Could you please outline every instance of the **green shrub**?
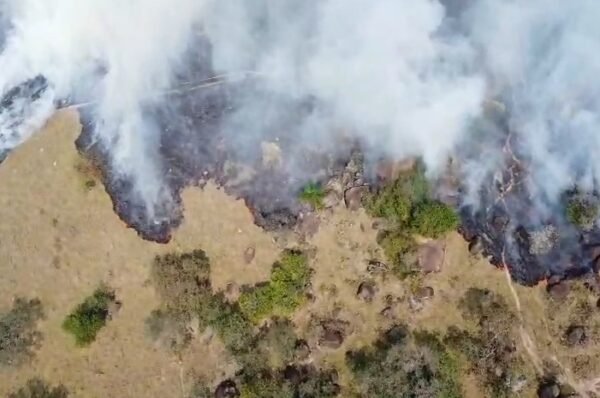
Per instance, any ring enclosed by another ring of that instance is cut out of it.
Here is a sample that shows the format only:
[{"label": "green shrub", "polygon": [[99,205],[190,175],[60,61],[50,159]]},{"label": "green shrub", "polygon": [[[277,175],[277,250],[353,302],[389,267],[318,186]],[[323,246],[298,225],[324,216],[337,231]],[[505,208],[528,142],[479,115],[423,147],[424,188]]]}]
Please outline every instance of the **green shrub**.
[{"label": "green shrub", "polygon": [[373,346],[356,351],[347,353],[346,360],[364,396],[388,398],[438,397],[453,398],[461,397],[461,387],[459,381],[459,368],[457,360],[445,347],[435,335],[428,333],[421,333],[411,334],[404,325],[397,325],[384,334]]},{"label": "green shrub", "polygon": [[306,257],[302,253],[295,251],[286,251],[279,262],[274,264],[269,282],[265,284],[255,286],[243,292],[240,297],[238,302],[242,312],[250,319],[256,322],[268,316],[273,315],[285,316],[290,314],[305,301],[305,290],[309,282],[311,271],[308,266]]},{"label": "green shrub", "polygon": [[324,208],[324,204],[323,201],[325,197],[325,192],[320,183],[311,182],[304,186],[301,191],[299,195],[299,200],[312,206],[316,210],[320,210]]},{"label": "green shrub", "polygon": [[458,216],[454,210],[448,206],[442,203],[433,201],[425,201],[416,207],[413,216],[411,224],[413,230],[420,235],[433,238],[436,238],[458,227],[459,221]]},{"label": "green shrub", "polygon": [[416,261],[416,244],[413,235],[418,234],[428,237],[437,238],[458,226],[459,219],[456,213],[449,207],[439,202],[429,199],[429,188],[423,166],[419,164],[413,170],[403,173],[393,182],[384,186],[366,198],[365,203],[366,209],[372,216],[385,218],[389,223],[388,229],[381,232],[378,238],[378,242],[392,265],[392,270],[396,276],[403,279],[419,272]]},{"label": "green shrub", "polygon": [[52,387],[42,380],[37,378],[35,378],[27,381],[26,385],[15,392],[9,394],[7,398],[67,398],[69,394],[68,390],[62,385]]},{"label": "green shrub", "polygon": [[209,323],[217,332],[226,347],[235,355],[241,355],[247,351],[252,342],[254,332],[254,328],[252,324],[244,315],[241,311],[237,303],[233,304],[226,302],[222,295],[218,295],[213,298],[212,312],[215,316],[211,316]]},{"label": "green shrub", "polygon": [[4,313],[0,313],[0,365],[7,366],[18,366],[23,364],[32,358],[34,354],[33,349],[37,348],[42,338],[41,334],[36,328],[37,323],[44,316],[41,302],[37,299],[28,300],[21,298],[16,298],[10,311]]},{"label": "green shrub", "polygon": [[90,296],[85,299],[83,303],[79,304],[75,310],[67,316],[62,325],[64,330],[72,334],[75,338],[77,345],[82,346],[91,344],[95,339],[98,332],[105,326],[109,313],[109,306],[115,299],[114,293],[105,287],[100,287]]},{"label": "green shrub", "polygon": [[567,220],[576,226],[584,229],[592,226],[599,214],[600,209],[597,202],[590,197],[586,197],[581,195],[575,195],[568,199],[566,207],[566,214]]},{"label": "green shrub", "polygon": [[365,200],[365,207],[370,214],[375,217],[381,217],[394,222],[400,226],[405,225],[410,221],[414,206],[422,202],[427,198],[429,189],[425,176],[423,167],[417,166],[413,170],[403,173],[392,183],[388,184],[369,196]]}]

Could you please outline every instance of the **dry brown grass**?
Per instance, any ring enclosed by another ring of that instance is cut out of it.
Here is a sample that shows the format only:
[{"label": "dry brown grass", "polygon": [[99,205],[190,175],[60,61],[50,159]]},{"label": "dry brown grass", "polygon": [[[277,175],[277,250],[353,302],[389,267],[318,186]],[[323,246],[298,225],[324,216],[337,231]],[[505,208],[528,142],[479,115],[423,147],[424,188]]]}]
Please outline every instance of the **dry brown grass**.
[{"label": "dry brown grass", "polygon": [[[1,249],[0,307],[9,307],[13,296],[37,296],[43,301],[47,317],[39,326],[45,338],[33,364],[25,370],[0,372],[0,395],[4,395],[30,378],[40,376],[53,383],[64,383],[77,397],[180,397],[200,377],[214,383],[235,373],[236,365],[217,337],[209,331],[196,335],[187,349],[177,357],[153,343],[145,335],[144,320],[160,303],[149,281],[150,265],[155,255],[170,252],[187,252],[200,248],[206,251],[211,263],[210,279],[214,291],[229,289],[228,296],[235,297],[236,288],[268,280],[271,267],[282,250],[270,235],[256,227],[247,208],[212,185],[203,190],[189,189],[184,192],[185,220],[170,244],[164,246],[142,241],[113,214],[111,201],[103,189],[84,190],[86,180],[99,178],[95,168],[83,163],[73,144],[79,129],[77,118],[70,113],[61,113],[54,118],[43,131],[10,156],[0,167],[0,234],[3,238]],[[299,337],[307,338],[313,347],[313,360],[318,365],[340,367],[340,382],[348,387],[352,385],[351,375],[345,368],[344,354],[348,350],[371,344],[380,332],[399,320],[415,328],[443,332],[451,325],[473,326],[462,319],[457,303],[469,287],[487,288],[501,294],[512,307],[514,300],[502,272],[491,267],[485,259],[472,259],[461,236],[450,234],[446,239],[446,254],[441,272],[412,281],[416,286],[431,286],[436,293],[419,312],[410,311],[409,298],[414,289],[410,281],[401,281],[389,273],[370,275],[367,271],[368,259],[383,259],[370,218],[362,211],[353,213],[341,208],[321,212],[321,229],[305,243],[292,238],[286,243],[290,248],[300,245],[314,253],[310,261],[314,299],[293,315]],[[573,320],[580,292],[557,310],[549,303],[543,286],[532,288],[515,286],[523,311],[524,328],[535,343],[534,349],[550,363],[554,356],[561,366],[572,369],[575,378],[596,376],[600,357],[596,341],[578,351],[565,347],[559,340],[562,328]],[[60,326],[67,312],[101,282],[109,283],[123,303],[121,311],[99,334],[96,341],[87,349],[76,349]],[[317,348],[312,327],[315,319],[338,319],[345,323],[346,337],[342,347],[335,350]],[[377,283],[377,293],[370,303],[356,297],[357,286],[366,279]],[[466,398],[483,396],[474,379],[467,374],[464,380]],[[244,251],[252,245],[257,253],[249,265],[244,260]],[[379,313],[389,305],[393,320]],[[533,375],[530,388],[523,396],[532,396]]]}]

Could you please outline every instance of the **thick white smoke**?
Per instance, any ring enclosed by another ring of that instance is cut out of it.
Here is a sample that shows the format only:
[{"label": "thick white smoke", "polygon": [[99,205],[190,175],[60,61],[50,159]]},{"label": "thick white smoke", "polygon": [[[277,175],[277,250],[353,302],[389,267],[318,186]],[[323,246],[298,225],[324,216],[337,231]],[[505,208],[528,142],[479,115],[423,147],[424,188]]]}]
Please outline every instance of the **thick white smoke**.
[{"label": "thick white smoke", "polygon": [[[5,93],[17,84],[42,74],[51,86],[36,103],[25,124],[14,126],[14,112],[0,114],[0,152],[20,143],[51,114],[55,100],[66,99],[94,102],[95,137],[110,151],[115,170],[134,178],[138,194],[150,204],[163,200],[157,152],[160,133],[144,112],[164,98],[154,95],[170,87],[196,41],[210,41],[212,53],[211,59],[195,61],[209,63],[216,74],[252,72],[262,89],[288,100],[314,98],[319,106],[295,133],[304,140],[328,144],[334,127],[345,129],[365,143],[374,156],[422,156],[432,172],[442,169],[459,145],[470,145],[471,122],[481,115],[482,104],[487,97],[500,97],[507,105],[511,129],[519,136],[520,148],[534,164],[532,189],[543,203],[550,203],[575,182],[591,187],[600,175],[600,164],[593,157],[600,149],[600,51],[600,3],[596,0],[453,0],[319,0],[0,0],[4,45],[0,58],[0,92]],[[242,141],[249,135],[260,135],[265,121],[253,111],[260,101],[250,94],[223,125]],[[491,154],[472,166],[481,177],[497,156]],[[269,103],[271,113],[278,113],[278,103]]]},{"label": "thick white smoke", "polygon": [[50,84],[41,101],[36,101],[25,124],[14,130],[14,114],[0,114],[0,152],[19,144],[54,111],[53,102],[60,99],[94,102],[95,138],[105,147],[110,149],[111,159],[117,171],[135,178],[138,196],[149,202],[160,200],[165,191],[161,189],[156,164],[156,136],[154,126],[147,124],[142,110],[155,98],[151,94],[169,87],[173,72],[187,49],[196,25],[202,15],[203,2],[195,0],[10,0],[2,2],[5,19],[11,23],[5,27],[5,42],[0,58],[0,90],[4,93],[25,81],[39,75],[46,77]]},{"label": "thick white smoke", "polygon": [[564,191],[577,185],[585,190],[597,189],[600,167],[596,154],[600,152],[600,36],[600,2],[593,0],[562,1],[558,0],[478,0],[465,17],[472,43],[482,50],[486,76],[508,107],[510,128],[517,136],[520,151],[531,164],[529,170],[532,174],[530,188],[540,210],[548,206],[550,211]]}]

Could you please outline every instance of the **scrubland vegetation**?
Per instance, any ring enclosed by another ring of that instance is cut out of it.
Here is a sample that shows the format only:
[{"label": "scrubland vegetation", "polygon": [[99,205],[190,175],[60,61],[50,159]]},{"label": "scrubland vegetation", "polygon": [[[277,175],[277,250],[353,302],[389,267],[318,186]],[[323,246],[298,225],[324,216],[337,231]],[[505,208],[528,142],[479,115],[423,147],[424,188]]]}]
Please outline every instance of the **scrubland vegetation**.
[{"label": "scrubland vegetation", "polygon": [[42,304],[39,299],[33,299],[29,300],[21,298],[16,298],[11,309],[5,312],[0,312],[0,367],[5,366],[19,366],[24,364],[33,358],[35,349],[41,344],[42,335],[37,329],[37,322],[42,319],[44,315]]},{"label": "scrubland vegetation", "polygon": [[590,195],[576,194],[569,195],[566,205],[566,214],[567,220],[577,227],[584,229],[590,228],[600,214],[600,206],[597,198]]},{"label": "scrubland vegetation", "polygon": [[63,385],[51,386],[41,379],[35,378],[27,381],[26,385],[14,392],[9,394],[7,398],[68,398],[69,394],[68,390]]},{"label": "scrubland vegetation", "polygon": [[459,365],[453,354],[447,351],[436,335],[425,332],[412,333],[406,325],[395,325],[380,337],[374,345],[357,351],[346,353],[347,364],[355,376],[362,396],[369,397],[437,397],[456,398],[461,397],[461,387],[459,381]]},{"label": "scrubland vegetation", "polygon": [[365,207],[371,216],[386,219],[389,226],[380,232],[378,240],[396,275],[402,279],[416,273],[415,254],[417,246],[414,236],[419,235],[428,238],[439,238],[448,232],[457,228],[459,223],[459,217],[451,207],[430,198],[430,191],[422,165],[417,165],[411,170],[403,173],[394,181],[380,188],[365,199]]},{"label": "scrubland vegetation", "polygon": [[105,325],[109,316],[109,305],[115,301],[114,293],[104,286],[100,286],[95,292],[76,307],[72,313],[67,316],[63,323],[63,329],[73,335],[78,346],[85,346],[90,344],[95,340],[98,333]]},{"label": "scrubland vegetation", "polygon": [[301,252],[287,251],[278,262],[274,264],[270,279],[267,283],[246,289],[242,294],[239,300],[239,304],[242,311],[248,318],[254,321],[258,321],[268,315],[274,315],[285,316],[290,314],[302,304],[305,300],[304,292],[309,282],[310,274],[310,270],[307,265],[307,259]]},{"label": "scrubland vegetation", "polygon": [[[178,350],[184,349],[192,335],[180,336],[188,332],[186,325],[194,319],[199,321],[201,330],[211,326],[241,367],[235,379],[242,398],[258,397],[263,398],[297,397],[314,398],[335,396],[340,388],[336,383],[335,372],[320,370],[309,365],[302,365],[296,361],[299,339],[290,320],[281,316],[288,315],[304,301],[304,290],[309,282],[310,272],[305,255],[296,251],[285,251],[278,262],[274,264],[270,280],[264,285],[249,287],[236,303],[229,303],[222,294],[213,292],[210,282],[210,265],[205,253],[199,250],[191,253],[166,255],[155,258],[152,270],[152,280],[162,300],[162,307],[153,312],[147,322],[150,336],[155,339],[162,338],[164,334],[171,334],[167,339],[169,347]],[[209,396],[210,388],[200,383],[194,387],[191,396],[196,397]]]}]

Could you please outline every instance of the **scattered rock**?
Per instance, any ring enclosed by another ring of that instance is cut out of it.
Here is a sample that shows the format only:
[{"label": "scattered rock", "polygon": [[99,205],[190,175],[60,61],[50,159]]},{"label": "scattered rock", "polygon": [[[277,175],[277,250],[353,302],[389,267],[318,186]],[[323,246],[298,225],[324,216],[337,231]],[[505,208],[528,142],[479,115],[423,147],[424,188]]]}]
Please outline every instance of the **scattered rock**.
[{"label": "scattered rock", "polygon": [[244,252],[243,257],[246,264],[250,264],[254,259],[255,258],[256,250],[254,246],[249,246]]},{"label": "scattered rock", "polygon": [[427,273],[438,272],[441,270],[443,264],[445,252],[444,254],[445,249],[443,243],[436,241],[431,241],[420,246],[418,250],[418,263],[423,272]]},{"label": "scattered rock", "polygon": [[394,312],[392,307],[390,306],[386,306],[380,313],[380,315],[388,319],[393,319],[394,317]]},{"label": "scattered rock", "polygon": [[226,284],[225,292],[228,297],[237,297],[239,296],[240,288],[238,284],[234,282],[230,282]]},{"label": "scattered rock", "polygon": [[302,373],[298,367],[292,365],[288,365],[284,370],[283,375],[285,380],[292,384],[292,385],[296,385],[300,383],[302,378]]},{"label": "scattered rock", "polygon": [[365,282],[360,283],[359,287],[358,287],[356,295],[361,299],[366,302],[371,302],[373,299],[376,293],[376,287],[374,283],[369,281],[365,281]]},{"label": "scattered rock", "polygon": [[108,303],[108,309],[107,307],[108,315],[108,319],[114,319],[120,310],[122,306],[122,302],[120,301],[113,300]]},{"label": "scattered rock", "polygon": [[323,199],[322,203],[325,208],[331,208],[335,207],[340,203],[341,199],[341,197],[337,192],[333,191],[329,191],[325,196]]},{"label": "scattered rock", "polygon": [[303,235],[308,236],[313,236],[318,230],[320,223],[320,219],[316,214],[312,213],[306,214],[301,214],[300,219],[298,226],[298,232]]},{"label": "scattered rock", "polygon": [[409,307],[413,312],[417,312],[422,310],[424,306],[423,301],[419,300],[418,300],[412,296],[409,299]]},{"label": "scattered rock", "polygon": [[358,210],[362,205],[362,201],[365,195],[368,193],[369,189],[367,186],[356,186],[348,189],[344,192],[344,201],[346,206],[349,210],[354,211]]},{"label": "scattered rock", "polygon": [[415,167],[416,162],[417,161],[413,158],[401,161],[397,161],[385,160],[380,162],[376,167],[376,175],[379,180],[385,182],[390,182],[395,180],[399,177],[401,173],[407,172],[411,170]]},{"label": "scattered rock", "polygon": [[217,387],[214,394],[214,398],[235,398],[240,396],[240,392],[237,388],[236,383],[232,380],[228,379],[220,383]]},{"label": "scattered rock", "polygon": [[296,343],[295,347],[295,351],[294,355],[296,359],[302,361],[306,360],[310,357],[311,351],[307,341],[305,340],[298,340]]},{"label": "scattered rock", "polygon": [[586,338],[585,329],[581,326],[575,326],[573,325],[568,328],[565,334],[565,341],[569,346],[580,345],[586,342]]},{"label": "scattered rock", "polygon": [[480,237],[476,236],[469,242],[468,247],[469,252],[473,255],[477,255],[481,253],[483,250],[483,245]]},{"label": "scattered rock", "polygon": [[343,344],[345,337],[342,331],[328,328],[324,328],[319,339],[319,344],[320,346],[332,349],[337,349]]},{"label": "scattered rock", "polygon": [[553,300],[561,301],[567,298],[570,291],[570,287],[566,281],[562,281],[548,286],[547,289],[548,293]]},{"label": "scattered rock", "polygon": [[367,272],[372,273],[370,274],[380,273],[384,273],[388,271],[389,271],[389,267],[384,263],[377,260],[369,260],[368,263],[367,268]]},{"label": "scattered rock", "polygon": [[424,300],[428,300],[434,297],[434,289],[429,286],[425,286],[427,287],[422,287],[418,289],[415,293],[415,299],[422,301]]},{"label": "scattered rock", "polygon": [[549,383],[545,383],[539,387],[538,392],[538,398],[558,398],[560,395],[560,388],[556,383],[552,382],[547,382]]},{"label": "scattered rock", "polygon": [[511,390],[514,394],[521,392],[526,386],[528,382],[528,378],[523,375],[520,375],[510,382]]}]

